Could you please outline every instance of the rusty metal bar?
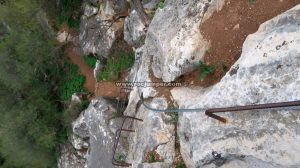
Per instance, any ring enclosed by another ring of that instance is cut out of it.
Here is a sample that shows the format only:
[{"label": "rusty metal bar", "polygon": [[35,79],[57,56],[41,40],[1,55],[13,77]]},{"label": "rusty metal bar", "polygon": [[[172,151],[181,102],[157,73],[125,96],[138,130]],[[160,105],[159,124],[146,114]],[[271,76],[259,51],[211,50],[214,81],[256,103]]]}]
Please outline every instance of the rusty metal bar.
[{"label": "rusty metal bar", "polygon": [[258,110],[263,109],[280,108],[296,106],[300,106],[300,101],[291,101],[289,102],[269,103],[263,104],[250,105],[242,106],[238,106],[222,108],[215,108],[209,109],[205,111],[205,114],[210,117],[218,120],[224,123],[228,122],[227,121],[227,119],[223,117],[219,116],[213,113],[230,112],[238,112],[248,110]]},{"label": "rusty metal bar", "polygon": [[119,100],[117,104],[117,113],[121,113],[125,110],[127,101],[128,101],[127,99],[129,95],[131,90],[132,90],[132,88],[126,87],[122,87],[120,90],[118,98]]},{"label": "rusty metal bar", "polygon": [[126,120],[127,119],[131,119],[139,121],[143,121],[144,120],[135,117],[129,116],[123,116],[122,119],[123,117],[122,125],[121,123],[121,128],[116,131],[116,135],[114,144],[113,149],[112,164],[116,166],[127,167],[131,166],[131,164],[129,163],[123,162],[119,162],[121,161],[116,160],[115,155],[117,148],[120,138],[122,131],[131,132],[135,132],[135,130],[125,129],[123,129],[124,124]]}]

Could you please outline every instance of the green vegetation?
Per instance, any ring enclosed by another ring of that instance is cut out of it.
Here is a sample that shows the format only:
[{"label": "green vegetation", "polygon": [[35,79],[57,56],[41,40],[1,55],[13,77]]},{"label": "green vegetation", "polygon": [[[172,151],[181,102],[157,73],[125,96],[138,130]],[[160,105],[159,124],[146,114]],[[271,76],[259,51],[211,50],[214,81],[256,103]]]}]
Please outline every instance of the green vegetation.
[{"label": "green vegetation", "polygon": [[148,162],[151,163],[152,163],[157,161],[155,155],[155,153],[153,152],[149,152],[149,158]]},{"label": "green vegetation", "polygon": [[[69,102],[66,104],[68,108],[65,110],[64,111],[62,116],[63,122],[62,122],[66,129],[70,129],[71,124],[78,116],[82,111],[88,107],[89,103],[89,102],[86,97],[85,97],[81,103],[79,102]],[[68,130],[66,130],[65,134],[66,132],[67,134]]]},{"label": "green vegetation", "polygon": [[157,9],[160,8],[158,9],[163,9],[165,6],[164,0],[160,0],[160,1],[156,6],[155,8],[150,11],[149,15],[152,19],[153,18],[155,14]]},{"label": "green vegetation", "polygon": [[147,152],[146,155],[146,162],[151,163],[157,162],[161,162],[162,161],[159,157],[159,155],[155,152],[157,151],[149,151],[151,152]]},{"label": "green vegetation", "polygon": [[78,68],[76,65],[72,64],[67,60],[66,60],[63,67],[64,70],[61,75],[65,77],[60,81],[60,82],[58,86],[59,95],[60,99],[65,101],[66,100],[70,99],[73,93],[78,92],[83,92],[85,91],[84,87],[85,77],[79,74],[78,69]]},{"label": "green vegetation", "polygon": [[182,161],[180,162],[177,164],[176,163],[176,168],[186,168],[186,166],[184,162]]},{"label": "green vegetation", "polygon": [[84,58],[84,62],[89,66],[94,69],[96,65],[97,60],[94,56],[90,55],[82,57]]},{"label": "green vegetation", "polygon": [[122,71],[127,69],[131,67],[133,65],[134,61],[134,53],[129,53],[123,50],[113,50],[112,52],[112,56],[109,57],[106,65],[103,72],[98,76],[98,81],[113,81],[118,80]]},{"label": "green vegetation", "polygon": [[116,160],[121,162],[125,162],[127,157],[127,155],[123,153],[117,153],[116,156]]},{"label": "green vegetation", "polygon": [[[46,36],[39,23],[36,19],[36,15],[43,4],[42,0],[12,0],[0,5],[0,26],[1,38],[0,45],[0,167],[7,168],[38,168],[55,167],[59,149],[58,146],[66,140],[67,136],[67,126],[71,122],[67,119],[75,115],[76,110],[65,110],[66,103],[61,103],[68,99],[73,91],[81,91],[84,79],[76,74],[77,68],[67,63],[62,66],[61,52],[54,50],[54,42]],[[88,103],[84,102],[79,109]],[[53,0],[52,3],[57,3]]]},{"label": "green vegetation", "polygon": [[171,114],[171,122],[175,124],[178,123],[179,118],[179,114],[176,112],[177,113],[173,112]]},{"label": "green vegetation", "polygon": [[164,0],[160,0],[160,1],[157,6],[158,8],[163,9],[165,7]]},{"label": "green vegetation", "polygon": [[216,70],[216,66],[212,66],[208,65],[201,61],[200,60],[199,65],[200,73],[199,78],[202,82],[207,76],[207,75],[211,74]]},{"label": "green vegetation", "polygon": [[57,25],[60,26],[64,23],[65,23],[71,28],[79,28],[80,23],[81,9],[82,0],[60,0],[59,3],[59,8],[58,15],[56,19]]},{"label": "green vegetation", "polygon": [[248,0],[248,2],[252,7],[254,5],[255,1],[256,0]]}]

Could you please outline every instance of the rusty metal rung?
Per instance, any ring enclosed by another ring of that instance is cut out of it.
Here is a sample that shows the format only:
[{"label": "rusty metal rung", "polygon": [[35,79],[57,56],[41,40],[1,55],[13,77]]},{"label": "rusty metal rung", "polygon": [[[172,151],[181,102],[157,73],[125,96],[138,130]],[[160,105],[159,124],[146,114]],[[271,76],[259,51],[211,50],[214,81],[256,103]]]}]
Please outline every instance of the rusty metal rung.
[{"label": "rusty metal rung", "polygon": [[[119,161],[115,159],[115,155],[118,145],[120,138],[121,135],[123,131],[128,132],[135,132],[135,130],[128,129],[124,129],[123,127],[126,120],[129,119],[140,121],[142,122],[144,120],[135,117],[129,116],[122,116],[123,120],[121,126],[121,128],[117,130],[115,136],[115,140],[113,148],[112,164],[116,166],[124,167],[128,167],[132,165],[132,164],[124,162]],[[126,101],[128,101],[128,97],[132,88],[133,87],[122,87],[120,90],[119,95],[120,99],[122,95],[122,97],[125,97],[125,100],[121,100],[119,99],[117,106],[117,112],[122,112],[125,110],[126,106]]]},{"label": "rusty metal rung", "polygon": [[215,108],[209,109],[205,111],[205,114],[210,117],[218,120],[224,123],[228,122],[227,121],[227,119],[223,117],[219,116],[213,113],[230,112],[237,112],[249,110],[258,110],[263,109],[280,108],[296,106],[300,106],[300,100],[297,101],[284,102],[274,103],[259,104],[253,105],[237,106],[231,107],[219,108]]},{"label": "rusty metal rung", "polygon": [[127,129],[123,129],[123,126],[126,120],[127,119],[131,119],[139,121],[143,121],[144,120],[135,117],[129,116],[123,116],[122,119],[123,117],[122,125],[121,123],[121,128],[116,131],[115,141],[114,144],[113,149],[112,164],[116,166],[127,167],[131,166],[132,164],[124,162],[117,161],[115,158],[115,155],[117,148],[120,138],[122,131],[131,132],[136,132],[133,130]]}]

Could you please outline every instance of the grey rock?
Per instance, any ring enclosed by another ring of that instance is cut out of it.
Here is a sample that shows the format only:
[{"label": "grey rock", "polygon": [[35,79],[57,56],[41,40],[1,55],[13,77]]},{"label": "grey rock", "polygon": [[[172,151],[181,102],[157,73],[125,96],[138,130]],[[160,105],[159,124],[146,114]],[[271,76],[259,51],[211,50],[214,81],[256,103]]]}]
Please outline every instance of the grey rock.
[{"label": "grey rock", "polygon": [[145,9],[154,9],[158,6],[156,5],[162,0],[142,0],[142,4]]},{"label": "grey rock", "polygon": [[112,47],[113,43],[116,39],[118,34],[123,28],[123,19],[115,20],[112,18],[117,14],[121,12],[126,11],[126,4],[125,0],[118,0],[112,1],[104,0],[100,2],[100,7],[98,12],[94,12],[97,10],[93,8],[91,9],[86,9],[85,15],[81,16],[80,30],[79,41],[80,39],[80,44],[84,54],[92,54],[90,53],[96,54],[101,58],[107,58],[111,47]]},{"label": "grey rock", "polygon": [[[176,88],[171,91],[174,99],[180,108],[197,108],[202,107],[207,108],[266,103],[286,101],[300,100],[300,33],[299,29],[300,19],[300,5],[297,6],[286,12],[262,24],[257,32],[248,36],[244,44],[241,57],[219,83],[207,89],[197,88]],[[215,151],[222,153],[224,157],[233,156],[228,162],[224,162],[220,167],[253,167],[254,164],[257,167],[300,167],[300,159],[299,140],[300,116],[299,109],[291,108],[287,110],[279,110],[249,111],[237,113],[223,113],[219,114],[229,119],[229,123],[225,124],[208,117],[202,112],[184,113],[180,115],[178,133],[180,138],[181,148],[181,153],[188,167],[202,167],[206,165],[210,165],[214,159],[211,153]],[[241,155],[251,158],[245,161],[240,159]]]},{"label": "grey rock", "polygon": [[82,95],[79,93],[74,93],[71,98],[72,103],[81,103],[82,101]]},{"label": "grey rock", "polygon": [[212,161],[212,163],[204,165],[203,168],[241,168],[282,168],[282,166],[278,165],[277,165],[263,161],[252,156],[228,156],[225,161],[226,161],[224,165],[218,166],[216,164],[216,160]]},{"label": "grey rock", "polygon": [[75,149],[80,150],[84,149],[88,149],[89,145],[88,142],[83,139],[77,135],[73,134],[72,134],[69,139],[70,139],[71,143]]},{"label": "grey rock", "polygon": [[[152,71],[157,78],[162,78],[163,81],[168,82],[175,80],[175,78],[185,73],[192,71],[195,67],[195,63],[202,59],[209,45],[202,37],[199,27],[210,5],[215,9],[216,0],[206,1],[208,0],[188,0],[180,1],[166,0],[165,5],[163,9],[157,9],[156,13],[148,29],[146,41],[149,45],[153,45],[153,50],[149,50],[148,54],[153,56]],[[214,10],[210,10],[211,13]]]},{"label": "grey rock", "polygon": [[61,151],[61,155],[58,161],[58,163],[57,167],[60,168],[87,168],[86,164],[86,160],[84,157],[84,155],[87,153],[80,151],[74,151],[72,145],[68,144],[64,144]]},{"label": "grey rock", "polygon": [[86,16],[82,16],[80,28],[80,34],[79,36],[80,44],[84,54],[91,54],[91,53],[99,55],[101,57],[107,58],[109,51],[112,46],[113,43],[116,38],[116,32],[120,29],[114,25],[113,24],[110,28],[111,22],[112,21],[105,21],[101,19],[97,14],[96,16],[91,18],[87,18]]},{"label": "grey rock", "polygon": [[84,14],[85,16],[90,17],[96,14],[97,14],[98,10],[98,8],[94,6],[87,4],[86,4],[84,8]]},{"label": "grey rock", "polygon": [[[174,125],[170,122],[170,117],[163,113],[156,113],[151,111],[147,109],[143,106],[137,106],[137,109],[135,117],[143,119],[143,122],[137,121],[133,122],[132,128],[135,129],[135,133],[131,134],[129,137],[129,149],[127,161],[133,163],[137,166],[142,163],[146,161],[144,157],[146,153],[152,151],[156,151],[163,159],[163,164],[169,164],[173,162],[175,155],[175,138]],[[154,98],[152,101],[148,102],[150,106],[163,109],[167,107],[167,101],[163,98]],[[127,114],[132,110],[128,109],[124,112]],[[141,167],[150,167],[145,165],[144,165]],[[135,90],[132,94],[136,94]],[[128,103],[134,103],[132,101]]]},{"label": "grey rock", "polygon": [[124,25],[124,39],[129,45],[133,46],[138,47],[142,45],[145,38],[146,31],[145,33],[146,26],[143,23],[138,14],[134,9],[130,14],[125,20]]},{"label": "grey rock", "polygon": [[131,166],[134,168],[168,168],[172,167],[172,163],[162,163],[158,162],[156,163],[150,163],[134,164]]},{"label": "grey rock", "polygon": [[94,77],[97,81],[97,78],[100,74],[104,68],[104,63],[99,60],[97,60],[96,63],[94,70],[93,71]]},{"label": "grey rock", "polygon": [[101,11],[102,11],[106,14],[111,15],[113,15],[121,13],[126,12],[130,6],[127,0],[100,0],[100,5],[101,3],[100,7]]},{"label": "grey rock", "polygon": [[[114,167],[112,164],[112,147],[113,147],[116,128],[120,128],[121,123],[121,119],[113,119],[114,114],[115,110],[115,102],[111,100],[105,99],[100,97],[100,98],[93,99],[90,105],[85,111],[81,113],[77,120],[73,122],[72,126],[73,130],[73,135],[71,135],[70,140],[75,150],[76,156],[72,153],[68,152],[62,155],[59,163],[72,165],[76,160],[80,161],[84,160],[84,165],[80,165],[83,167],[94,168],[107,168]],[[120,141],[118,148],[120,152],[124,152],[124,143]],[[68,156],[73,156],[71,161],[66,160]],[[81,151],[87,151],[85,154]]]},{"label": "grey rock", "polygon": [[[145,99],[146,98],[153,97],[157,94],[156,90],[152,87],[144,85],[144,86],[141,84],[146,84],[151,82],[150,73],[151,72],[150,67],[151,61],[151,57],[148,56],[147,51],[148,49],[144,46],[150,47],[152,46],[147,44],[135,50],[135,62],[132,68],[131,67],[131,72],[130,72],[128,81],[130,81],[139,82],[140,86],[139,91],[143,93]],[[138,93],[137,92],[137,88],[133,88],[135,89],[133,93],[131,99],[130,97],[129,101],[133,100],[138,101],[139,99]],[[132,107],[128,109],[131,109],[136,107]],[[130,102],[129,105],[131,105]],[[136,103],[133,104],[136,105]]]}]

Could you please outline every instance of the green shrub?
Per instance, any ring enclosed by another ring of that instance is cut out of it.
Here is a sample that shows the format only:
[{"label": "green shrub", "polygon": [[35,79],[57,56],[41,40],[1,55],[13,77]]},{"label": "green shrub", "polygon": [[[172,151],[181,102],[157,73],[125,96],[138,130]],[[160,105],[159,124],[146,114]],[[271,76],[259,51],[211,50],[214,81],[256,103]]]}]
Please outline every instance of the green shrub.
[{"label": "green shrub", "polygon": [[200,60],[199,65],[200,73],[199,78],[202,82],[207,76],[207,75],[211,74],[216,70],[216,66],[212,66],[208,65],[205,63],[201,61]]},{"label": "green shrub", "polygon": [[172,113],[171,114],[171,122],[175,124],[178,123],[179,118],[179,114],[176,112],[177,113],[174,112]]},{"label": "green shrub", "polygon": [[[0,167],[4,164],[5,160],[5,159],[1,154],[0,152]],[[1,147],[1,139],[0,141],[0,149]]]},{"label": "green shrub", "polygon": [[59,27],[64,23],[65,23],[71,28],[79,28],[80,23],[81,9],[82,0],[60,0],[59,7],[59,11],[58,15],[56,19],[57,24]]},{"label": "green shrub", "polygon": [[120,72],[121,72],[129,68],[133,65],[134,61],[134,53],[129,53],[123,50],[114,50],[111,57],[108,58],[106,65],[103,72],[102,71],[98,77],[98,81],[114,81],[119,79]]},{"label": "green shrub", "polygon": [[121,162],[125,162],[127,157],[126,154],[122,153],[117,153],[116,156],[116,160]]},{"label": "green shrub", "polygon": [[149,152],[149,158],[148,162],[151,163],[152,163],[157,161],[155,155],[155,153],[153,152]]},{"label": "green shrub", "polygon": [[176,163],[176,168],[186,168],[186,166],[184,162],[182,161],[180,162],[177,164]]},{"label": "green shrub", "polygon": [[90,55],[82,57],[84,58],[84,62],[89,66],[94,69],[96,65],[97,60],[94,56]]},{"label": "green shrub", "polygon": [[150,151],[146,153],[146,159],[145,157],[146,161],[146,162],[151,163],[157,162],[161,162],[164,160],[160,158],[160,157],[154,149],[154,151]]},{"label": "green shrub", "polygon": [[154,9],[152,9],[148,15],[151,17],[149,18],[153,18],[155,14],[157,9],[160,8],[158,9],[163,9],[165,6],[164,0],[160,0],[160,2],[156,5]]},{"label": "green shrub", "polygon": [[67,138],[67,131],[63,124],[63,111],[64,103],[61,103],[61,97],[67,98],[73,91],[66,93],[71,87],[78,86],[82,87],[84,81],[82,77],[78,77],[77,68],[71,65],[61,65],[62,61],[59,52],[53,44],[53,39],[49,39],[34,16],[40,11],[41,1],[23,0],[19,1],[10,1],[9,3],[0,5],[0,20],[9,26],[9,33],[5,33],[4,39],[0,43],[0,129],[0,167],[13,168],[26,168],[55,167],[57,164],[57,159],[60,143],[64,143]]},{"label": "green shrub", "polygon": [[84,86],[85,81],[85,77],[79,74],[78,69],[78,68],[76,65],[72,64],[71,65],[69,61],[66,61],[64,64],[64,73],[65,78],[61,81],[58,88],[59,90],[59,95],[61,99],[65,101],[71,98],[72,94],[76,93],[77,92],[84,92],[85,90],[83,86]]},{"label": "green shrub", "polygon": [[248,0],[249,3],[252,7],[254,5],[255,1],[256,0]]},{"label": "green shrub", "polygon": [[63,119],[63,123],[66,128],[69,128],[71,125],[72,121],[74,121],[77,117],[78,119],[79,114],[88,107],[89,103],[90,103],[86,97],[82,100],[81,104],[80,102],[72,102],[67,104],[68,108],[65,110],[64,110],[62,118]]},{"label": "green shrub", "polygon": [[164,0],[162,0],[158,3],[157,7],[161,9],[163,9],[165,7]]}]

